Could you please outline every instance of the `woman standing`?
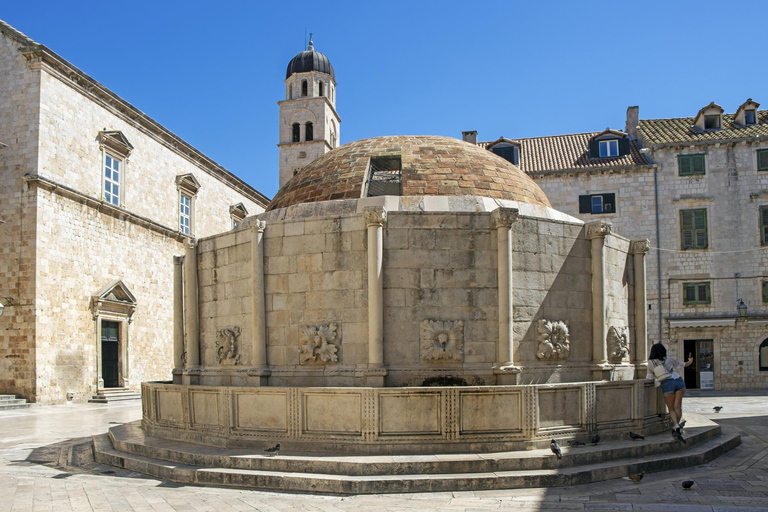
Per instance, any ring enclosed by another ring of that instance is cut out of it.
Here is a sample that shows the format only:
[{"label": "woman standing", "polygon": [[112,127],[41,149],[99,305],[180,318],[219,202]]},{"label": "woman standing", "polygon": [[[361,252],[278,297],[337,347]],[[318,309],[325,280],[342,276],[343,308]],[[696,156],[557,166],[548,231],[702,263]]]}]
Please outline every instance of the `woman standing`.
[{"label": "woman standing", "polygon": [[648,373],[647,378],[654,378],[654,369],[659,366],[664,366],[670,376],[666,379],[661,381],[655,378],[655,383],[656,387],[661,386],[663,394],[675,431],[679,432],[681,427],[680,422],[682,418],[682,400],[685,393],[685,385],[681,370],[693,363],[693,359],[690,353],[687,362],[683,363],[672,357],[668,357],[666,349],[660,342],[652,346],[648,359]]}]

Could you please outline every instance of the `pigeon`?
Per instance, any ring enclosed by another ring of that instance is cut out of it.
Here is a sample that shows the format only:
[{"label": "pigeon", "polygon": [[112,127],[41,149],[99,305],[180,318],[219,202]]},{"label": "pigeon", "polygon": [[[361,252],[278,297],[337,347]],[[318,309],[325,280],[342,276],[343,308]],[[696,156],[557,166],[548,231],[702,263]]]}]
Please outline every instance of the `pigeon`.
[{"label": "pigeon", "polygon": [[585,443],[575,439],[571,439],[573,440],[568,440],[567,442],[570,446],[575,447],[585,446]]},{"label": "pigeon", "polygon": [[686,424],[686,420],[683,420],[678,423],[678,424],[680,428],[684,428]]},{"label": "pigeon", "polygon": [[689,481],[685,481],[681,484],[683,489],[686,490],[686,491],[691,489],[695,482],[691,480],[687,480]]},{"label": "pigeon", "polygon": [[634,440],[643,440],[646,438],[643,436],[630,431],[629,434],[630,438]]},{"label": "pigeon", "polygon": [[561,449],[558,445],[555,439],[553,439],[550,444],[550,446],[552,453],[556,455],[558,459],[562,459],[562,454]]},{"label": "pigeon", "polygon": [[644,476],[644,472],[641,471],[640,473],[627,476],[629,477],[627,478],[635,483],[640,483]]},{"label": "pigeon", "polygon": [[278,443],[273,447],[271,447],[264,450],[265,452],[270,454],[277,455],[277,454],[281,448],[281,447],[280,443]]},{"label": "pigeon", "polygon": [[597,445],[600,441],[600,437],[597,433],[592,439],[591,442],[593,445]]},{"label": "pigeon", "polygon": [[713,409],[715,412],[715,413],[719,413],[723,408],[723,406],[717,406],[713,407]]},{"label": "pigeon", "polygon": [[687,441],[685,440],[680,432],[676,430],[675,429],[672,433],[674,439],[678,441],[684,443],[682,444],[687,444]]}]

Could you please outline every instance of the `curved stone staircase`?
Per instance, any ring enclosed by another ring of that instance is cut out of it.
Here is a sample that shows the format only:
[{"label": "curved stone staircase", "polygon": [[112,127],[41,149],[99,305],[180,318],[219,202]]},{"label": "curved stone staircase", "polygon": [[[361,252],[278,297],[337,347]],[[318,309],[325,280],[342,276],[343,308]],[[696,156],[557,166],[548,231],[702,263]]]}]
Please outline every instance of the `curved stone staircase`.
[{"label": "curved stone staircase", "polygon": [[94,438],[94,452],[96,461],[176,482],[306,492],[349,494],[450,491],[574,485],[623,477],[643,471],[652,472],[694,466],[708,462],[741,444],[737,434],[722,434],[720,426],[708,420],[690,415],[684,435],[687,445],[675,440],[668,434],[657,434],[640,441],[610,440],[595,446],[571,447],[561,438],[563,457],[560,461],[547,449],[512,452],[421,455],[355,456],[283,452],[271,457],[260,450],[228,449],[162,439],[146,435],[137,422],[114,427],[106,434]]}]

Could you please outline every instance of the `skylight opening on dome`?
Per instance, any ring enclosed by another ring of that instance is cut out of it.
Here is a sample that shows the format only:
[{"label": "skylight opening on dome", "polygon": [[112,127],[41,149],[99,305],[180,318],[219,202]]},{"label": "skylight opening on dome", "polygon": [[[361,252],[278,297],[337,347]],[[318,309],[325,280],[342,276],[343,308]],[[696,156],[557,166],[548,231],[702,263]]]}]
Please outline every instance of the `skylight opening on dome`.
[{"label": "skylight opening on dome", "polygon": [[370,162],[367,184],[367,197],[372,197],[388,195],[402,195],[402,178],[401,159],[399,155],[395,157],[371,157]]}]

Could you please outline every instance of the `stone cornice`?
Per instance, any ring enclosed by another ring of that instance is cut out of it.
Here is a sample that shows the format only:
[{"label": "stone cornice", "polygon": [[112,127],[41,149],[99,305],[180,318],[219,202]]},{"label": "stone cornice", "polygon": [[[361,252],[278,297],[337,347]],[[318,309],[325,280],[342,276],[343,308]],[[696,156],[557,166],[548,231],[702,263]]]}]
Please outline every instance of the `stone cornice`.
[{"label": "stone cornice", "polygon": [[637,165],[594,168],[573,168],[558,170],[532,171],[526,171],[523,169],[527,175],[537,178],[556,177],[572,174],[619,174],[638,171],[652,171],[658,169],[658,164],[651,164],[649,165]]},{"label": "stone cornice", "polygon": [[194,240],[189,237],[182,234],[178,231],[141,216],[79,192],[71,188],[42,176],[28,174],[24,176],[24,181],[28,184],[34,184],[44,189],[56,194],[73,199],[94,209],[117,218],[126,220],[136,225],[141,226],[166,236],[182,243],[186,240]]},{"label": "stone cornice", "polygon": [[22,44],[19,50],[32,67],[41,66],[53,76],[132,125],[170,150],[197,166],[210,175],[266,209],[270,200],[258,191],[142,112],[45,46],[35,42],[3,22],[0,22],[0,32]]}]

